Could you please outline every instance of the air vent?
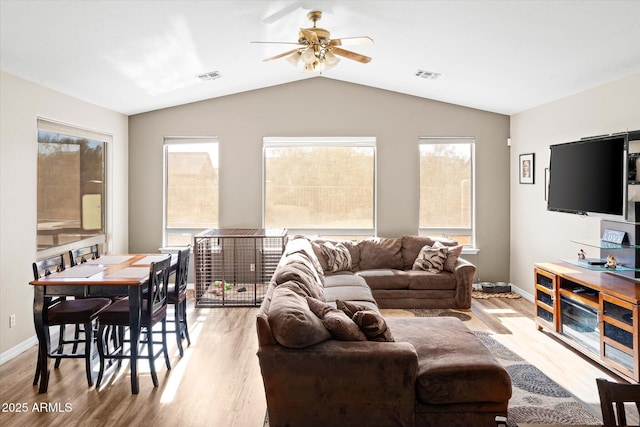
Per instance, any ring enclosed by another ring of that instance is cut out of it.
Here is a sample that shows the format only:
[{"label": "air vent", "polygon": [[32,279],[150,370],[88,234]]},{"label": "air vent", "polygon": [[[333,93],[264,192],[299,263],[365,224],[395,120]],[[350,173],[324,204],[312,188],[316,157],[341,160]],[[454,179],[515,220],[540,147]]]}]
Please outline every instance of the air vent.
[{"label": "air vent", "polygon": [[430,79],[435,80],[442,74],[434,72],[430,71],[419,70],[414,74],[418,77],[420,77],[426,79]]},{"label": "air vent", "polygon": [[213,80],[217,79],[221,77],[221,73],[218,71],[214,71],[203,74],[197,76],[200,80],[204,81]]}]

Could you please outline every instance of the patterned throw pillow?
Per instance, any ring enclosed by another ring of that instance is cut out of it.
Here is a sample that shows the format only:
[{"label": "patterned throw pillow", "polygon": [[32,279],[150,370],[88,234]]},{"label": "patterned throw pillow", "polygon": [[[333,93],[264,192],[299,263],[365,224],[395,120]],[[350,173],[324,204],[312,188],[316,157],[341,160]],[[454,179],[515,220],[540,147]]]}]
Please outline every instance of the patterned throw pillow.
[{"label": "patterned throw pillow", "polygon": [[441,272],[444,268],[445,261],[447,260],[447,256],[448,248],[442,245],[439,246],[441,247],[425,245],[420,251],[412,267],[413,270],[424,270],[435,273]]},{"label": "patterned throw pillow", "polygon": [[335,339],[345,341],[366,341],[367,338],[356,323],[342,311],[327,304],[315,298],[307,297],[307,302],[311,311],[319,318]]},{"label": "patterned throw pillow", "polygon": [[458,258],[461,255],[463,247],[462,245],[458,245],[451,247],[447,247],[447,258],[444,265],[444,270],[446,271],[453,272]]},{"label": "patterned throw pillow", "polygon": [[346,301],[336,300],[336,304],[337,308],[343,311],[349,318],[353,318],[354,314],[359,311],[371,310],[366,306],[361,304],[357,304]]},{"label": "patterned throw pillow", "polygon": [[369,341],[394,342],[394,339],[389,328],[384,319],[380,314],[372,310],[363,310],[355,313],[352,320],[357,324]]},{"label": "patterned throw pillow", "polygon": [[351,256],[349,250],[341,243],[332,244],[331,242],[325,242],[320,245],[322,254],[326,260],[330,272],[346,271],[351,269],[352,265]]}]

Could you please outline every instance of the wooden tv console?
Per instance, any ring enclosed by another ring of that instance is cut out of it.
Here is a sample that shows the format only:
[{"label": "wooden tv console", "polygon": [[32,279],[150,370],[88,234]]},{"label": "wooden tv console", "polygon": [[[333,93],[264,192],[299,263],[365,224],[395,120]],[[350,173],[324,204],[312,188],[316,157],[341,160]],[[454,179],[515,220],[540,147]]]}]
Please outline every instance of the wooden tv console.
[{"label": "wooden tv console", "polygon": [[535,321],[539,330],[545,329],[581,353],[611,370],[628,381],[635,383],[640,382],[640,360],[639,353],[640,341],[638,311],[640,300],[640,283],[634,280],[602,271],[593,271],[565,262],[556,263],[536,263],[534,269],[535,291]]}]

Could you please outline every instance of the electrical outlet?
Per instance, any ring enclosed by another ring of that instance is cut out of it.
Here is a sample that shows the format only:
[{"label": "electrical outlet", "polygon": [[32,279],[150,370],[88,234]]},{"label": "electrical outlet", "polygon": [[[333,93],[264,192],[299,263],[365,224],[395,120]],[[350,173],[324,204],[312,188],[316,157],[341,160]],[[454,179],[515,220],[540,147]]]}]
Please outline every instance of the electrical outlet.
[{"label": "electrical outlet", "polygon": [[253,272],[255,271],[255,264],[251,263],[253,264],[250,264],[250,271]]},{"label": "electrical outlet", "polygon": [[10,315],[9,326],[11,328],[15,327],[16,323],[16,316],[17,315],[14,314]]}]

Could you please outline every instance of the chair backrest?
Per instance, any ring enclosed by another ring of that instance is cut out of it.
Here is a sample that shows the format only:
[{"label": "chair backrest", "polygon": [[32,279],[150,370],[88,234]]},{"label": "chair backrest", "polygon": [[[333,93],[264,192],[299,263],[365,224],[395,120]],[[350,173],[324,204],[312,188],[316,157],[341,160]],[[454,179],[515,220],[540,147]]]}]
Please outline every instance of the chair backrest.
[{"label": "chair backrest", "polygon": [[175,275],[175,294],[177,297],[180,293],[185,291],[187,287],[188,275],[188,270],[190,253],[191,247],[189,246],[178,252],[177,269]]},{"label": "chair backrest", "polygon": [[602,378],[597,378],[596,380],[599,393],[604,426],[606,427],[627,426],[625,407],[624,402],[634,403],[640,415],[640,385],[636,384],[623,384],[612,382]]},{"label": "chair backrest", "polygon": [[65,270],[64,254],[60,254],[42,259],[37,261],[33,263],[32,267],[34,276],[34,281],[42,277],[47,276],[54,272],[59,272]]},{"label": "chair backrest", "polygon": [[149,276],[148,291],[145,295],[147,299],[146,310],[146,314],[150,320],[152,319],[154,314],[159,311],[164,307],[166,308],[169,276],[171,261],[171,255],[167,255],[165,259],[151,264]]},{"label": "chair backrest", "polygon": [[87,262],[88,260],[97,259],[100,257],[99,244],[95,244],[93,245],[87,246],[70,250],[69,249],[70,266],[75,266],[75,265]]}]

